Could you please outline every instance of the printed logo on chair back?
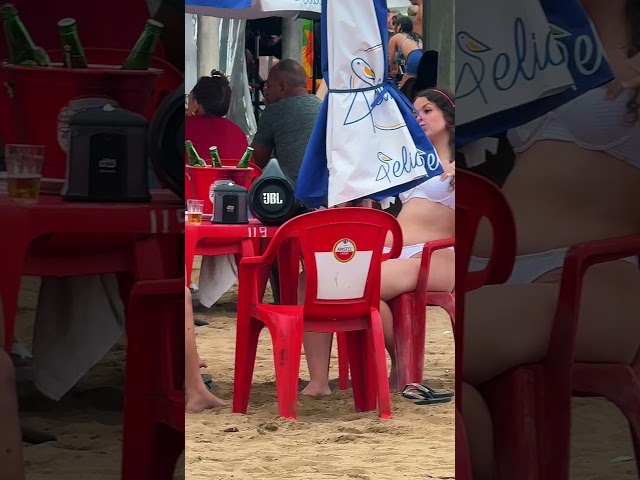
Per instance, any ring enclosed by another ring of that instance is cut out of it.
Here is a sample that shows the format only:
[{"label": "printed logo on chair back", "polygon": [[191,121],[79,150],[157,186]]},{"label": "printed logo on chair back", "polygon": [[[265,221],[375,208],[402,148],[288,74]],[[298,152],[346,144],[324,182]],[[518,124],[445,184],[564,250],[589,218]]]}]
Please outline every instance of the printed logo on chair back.
[{"label": "printed logo on chair back", "polygon": [[372,251],[359,251],[355,242],[348,238],[341,238],[334,243],[331,251],[314,253],[317,265],[318,287],[317,298],[321,300],[347,300],[363,298],[372,257]]},{"label": "printed logo on chair back", "polygon": [[339,262],[344,263],[351,261],[354,257],[357,251],[355,243],[351,239],[345,238],[340,240],[334,245],[333,252],[335,257]]}]

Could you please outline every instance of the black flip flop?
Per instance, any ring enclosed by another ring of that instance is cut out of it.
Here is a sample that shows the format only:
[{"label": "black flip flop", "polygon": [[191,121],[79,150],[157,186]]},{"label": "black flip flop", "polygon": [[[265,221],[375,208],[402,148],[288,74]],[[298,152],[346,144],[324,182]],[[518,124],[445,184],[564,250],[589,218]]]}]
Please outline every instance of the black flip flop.
[{"label": "black flip flop", "polygon": [[446,403],[450,402],[453,398],[454,397],[444,397],[442,398],[435,398],[412,402],[416,405],[429,405]]},{"label": "black flip flop", "polygon": [[433,404],[446,403],[451,401],[454,395],[452,392],[437,392],[426,385],[417,383],[412,383],[407,385],[406,385],[402,393],[403,396],[412,400],[416,400],[414,403],[418,405],[429,405]]},{"label": "black flip flop", "polygon": [[201,374],[202,379],[208,390],[213,390],[219,388],[218,385],[213,383],[213,379],[212,375],[208,374]]}]

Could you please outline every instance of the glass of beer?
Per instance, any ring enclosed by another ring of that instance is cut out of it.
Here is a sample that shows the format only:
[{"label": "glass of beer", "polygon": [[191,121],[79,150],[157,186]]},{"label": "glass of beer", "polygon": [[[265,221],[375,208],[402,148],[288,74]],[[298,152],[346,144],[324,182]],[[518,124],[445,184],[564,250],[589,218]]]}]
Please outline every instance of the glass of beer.
[{"label": "glass of beer", "polygon": [[198,225],[201,224],[202,220],[204,201],[202,200],[187,200],[187,219],[190,224]]},{"label": "glass of beer", "polygon": [[5,160],[7,171],[8,195],[9,199],[14,202],[25,205],[32,205],[37,203],[40,190],[40,185],[42,174],[42,169],[45,153],[45,147],[36,145],[9,144],[5,146]]}]

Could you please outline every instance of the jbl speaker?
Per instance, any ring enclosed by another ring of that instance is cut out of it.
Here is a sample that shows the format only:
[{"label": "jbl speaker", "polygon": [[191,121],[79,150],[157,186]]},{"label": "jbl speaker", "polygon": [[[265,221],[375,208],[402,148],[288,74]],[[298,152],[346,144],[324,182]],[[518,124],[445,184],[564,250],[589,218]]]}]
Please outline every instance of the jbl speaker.
[{"label": "jbl speaker", "polygon": [[181,198],[185,199],[184,156],[184,84],[163,100],[154,115],[150,125],[148,134],[151,163],[161,185],[168,188]]},{"label": "jbl speaker", "polygon": [[253,182],[248,194],[249,208],[253,216],[265,225],[280,225],[292,218],[300,211],[300,205],[294,195],[294,184],[282,171],[277,161],[274,157],[269,162],[263,171],[260,177]]}]

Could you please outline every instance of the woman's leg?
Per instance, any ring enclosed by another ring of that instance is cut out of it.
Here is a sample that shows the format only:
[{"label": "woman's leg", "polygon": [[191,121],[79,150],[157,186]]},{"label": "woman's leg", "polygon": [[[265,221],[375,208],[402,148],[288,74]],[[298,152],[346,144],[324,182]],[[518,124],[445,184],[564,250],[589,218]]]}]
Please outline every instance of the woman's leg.
[{"label": "woman's leg", "polygon": [[187,399],[186,410],[192,413],[199,412],[203,410],[220,406],[225,403],[210,392],[202,380],[200,372],[200,366],[202,362],[199,357],[197,351],[191,294],[189,288],[185,286],[185,388]]},{"label": "woman's leg", "polygon": [[[554,283],[535,283],[527,285],[507,285],[489,286],[467,294],[465,309],[465,334],[463,375],[466,382],[478,386],[517,366],[542,360],[546,354],[557,302],[559,287]],[[576,361],[596,363],[617,363],[630,364],[640,349],[640,274],[637,267],[626,262],[613,262],[592,267],[585,276],[576,341]],[[465,408],[466,396],[462,401],[469,438],[486,439],[490,432],[477,430],[489,428],[484,420],[473,417],[475,409]],[[489,444],[470,440],[471,456],[476,471],[489,463],[492,453],[485,450]]]},{"label": "woman's leg", "polygon": [[[381,299],[387,302],[403,293],[415,291],[421,260],[420,256],[407,259],[391,259],[382,263],[381,278]],[[455,253],[450,249],[434,251],[431,259],[427,290],[432,291],[451,292],[455,285]]]},{"label": "woman's leg", "polygon": [[[306,360],[308,366],[310,378],[310,382],[301,392],[302,395],[321,397],[332,394],[329,384],[329,368],[332,339],[332,334],[308,332],[305,332],[303,341]],[[298,288],[298,304],[303,305],[306,288],[306,276],[304,271],[299,275]]]},{"label": "woman's leg", "polygon": [[[407,259],[393,259],[382,263],[380,313],[382,317],[386,348],[390,356],[391,362],[391,370],[389,378],[390,387],[393,392],[400,388],[397,384],[397,373],[395,367],[395,357],[392,313],[388,305],[389,301],[406,292],[411,292],[415,290],[421,261],[421,257],[414,257]],[[428,283],[428,291],[452,291],[455,284],[455,253],[450,250],[438,250],[432,255]]]},{"label": "woman's leg", "polygon": [[393,322],[393,317],[392,312],[388,304],[383,300],[380,301],[380,313],[383,325],[385,344],[386,349],[390,357],[391,363],[389,378],[389,386],[391,391],[394,392],[398,391],[400,386],[397,383],[397,379],[396,358],[394,345]]},{"label": "woman's leg", "polygon": [[13,365],[10,356],[0,347],[0,426],[0,465],[2,465],[2,472],[1,477],[12,480],[24,480],[24,465],[21,433],[19,421],[14,371]]},{"label": "woman's leg", "polygon": [[479,392],[471,385],[463,382],[462,387],[462,414],[466,431],[470,458],[473,470],[473,476],[474,480],[493,480],[494,470],[493,447],[493,432],[491,415],[487,405]]}]

